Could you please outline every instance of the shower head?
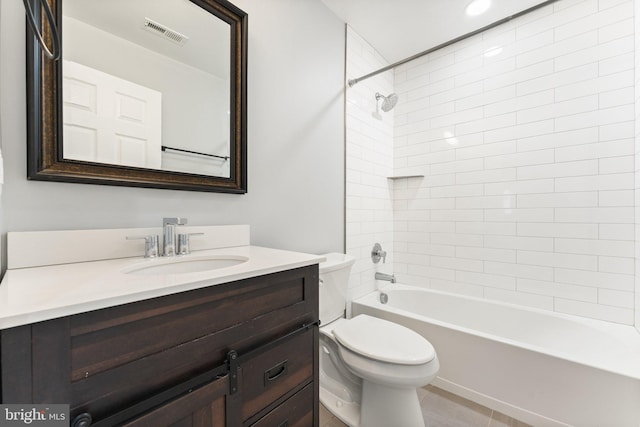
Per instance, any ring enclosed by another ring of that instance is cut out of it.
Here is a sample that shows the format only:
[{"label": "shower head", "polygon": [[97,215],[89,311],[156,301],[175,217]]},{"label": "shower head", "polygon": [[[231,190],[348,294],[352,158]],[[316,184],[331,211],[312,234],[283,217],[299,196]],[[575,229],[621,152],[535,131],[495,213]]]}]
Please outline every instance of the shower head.
[{"label": "shower head", "polygon": [[381,107],[382,111],[387,112],[394,108],[398,101],[398,97],[396,93],[392,93],[387,96],[381,95],[380,93],[376,93],[375,95],[376,101],[383,99],[383,101]]}]

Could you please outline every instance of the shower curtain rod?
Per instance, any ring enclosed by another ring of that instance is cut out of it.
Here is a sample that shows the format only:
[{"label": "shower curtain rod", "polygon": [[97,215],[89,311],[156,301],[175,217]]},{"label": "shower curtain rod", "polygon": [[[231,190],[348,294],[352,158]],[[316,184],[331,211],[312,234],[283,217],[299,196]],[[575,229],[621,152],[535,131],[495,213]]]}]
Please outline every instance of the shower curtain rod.
[{"label": "shower curtain rod", "polygon": [[349,88],[360,82],[376,75],[394,68],[438,50],[463,40],[507,22],[558,1],[559,0],[548,0],[544,2],[517,13],[501,19],[485,26],[479,29],[475,30],[431,48],[399,61],[357,78],[348,80]]}]

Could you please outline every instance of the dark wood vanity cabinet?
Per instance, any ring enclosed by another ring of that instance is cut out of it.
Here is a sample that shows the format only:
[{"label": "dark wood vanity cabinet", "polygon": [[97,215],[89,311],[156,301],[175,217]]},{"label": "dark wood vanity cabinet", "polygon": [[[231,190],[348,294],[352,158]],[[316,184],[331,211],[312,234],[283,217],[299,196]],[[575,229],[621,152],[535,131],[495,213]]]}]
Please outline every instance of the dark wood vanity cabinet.
[{"label": "dark wood vanity cabinet", "polygon": [[70,403],[71,419],[88,414],[92,417],[92,426],[124,425],[133,427],[148,426],[318,426],[318,268],[317,264],[266,275],[3,330],[1,334],[2,368],[2,403]]}]

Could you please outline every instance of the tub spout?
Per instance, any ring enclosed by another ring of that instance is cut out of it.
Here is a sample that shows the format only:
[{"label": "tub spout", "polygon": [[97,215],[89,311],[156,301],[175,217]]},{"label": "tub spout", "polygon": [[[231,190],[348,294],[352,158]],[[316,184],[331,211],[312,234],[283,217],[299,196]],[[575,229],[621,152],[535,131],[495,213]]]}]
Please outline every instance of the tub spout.
[{"label": "tub spout", "polygon": [[375,274],[375,279],[378,280],[389,281],[392,283],[396,283],[396,279],[394,274],[388,274],[377,272]]}]

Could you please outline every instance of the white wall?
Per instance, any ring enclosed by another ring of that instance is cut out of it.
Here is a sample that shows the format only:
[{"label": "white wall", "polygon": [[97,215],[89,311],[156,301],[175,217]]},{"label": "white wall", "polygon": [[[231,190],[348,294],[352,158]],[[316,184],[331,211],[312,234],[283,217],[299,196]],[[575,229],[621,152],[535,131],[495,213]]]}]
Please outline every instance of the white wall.
[{"label": "white wall", "polygon": [[[563,0],[395,69],[395,87],[401,99],[395,113],[396,174],[423,172],[425,178],[396,186],[395,265],[403,282],[626,324],[634,322],[634,7],[632,0]],[[500,54],[490,57],[484,55],[488,49],[502,47]]]},{"label": "white wall", "polygon": [[635,326],[640,332],[640,273],[640,243],[640,38],[640,2],[635,0],[634,17],[635,43],[635,114],[635,171],[634,169],[635,183],[634,187],[635,193],[635,292]]},{"label": "white wall", "polygon": [[30,181],[26,181],[25,24],[23,5],[17,1],[1,1],[0,6],[0,128],[5,170],[5,182],[2,193],[2,233],[13,231],[158,226],[163,216],[185,216],[193,225],[250,224],[253,244],[310,252],[341,251],[343,247],[343,175],[344,149],[343,127],[344,25],[319,2],[307,0],[235,0],[236,5],[249,13],[249,124],[248,195],[236,195]]},{"label": "white wall", "polygon": [[[380,108],[375,118],[376,106],[375,92],[388,96],[393,90],[393,72],[388,72],[366,80],[347,89],[347,120],[346,179],[347,212],[346,219],[346,239],[347,253],[356,257],[356,262],[352,269],[350,280],[350,295],[353,299],[377,289],[374,277],[376,271],[388,273],[393,272],[393,203],[392,186],[387,177],[393,176],[393,112],[383,112]],[[347,79],[359,77],[389,64],[363,39],[348,26],[347,31]],[[375,242],[379,242],[388,253],[386,263],[374,264],[371,259],[371,252]]]}]

